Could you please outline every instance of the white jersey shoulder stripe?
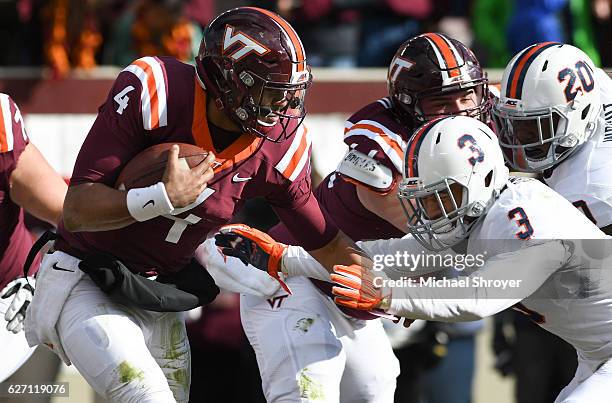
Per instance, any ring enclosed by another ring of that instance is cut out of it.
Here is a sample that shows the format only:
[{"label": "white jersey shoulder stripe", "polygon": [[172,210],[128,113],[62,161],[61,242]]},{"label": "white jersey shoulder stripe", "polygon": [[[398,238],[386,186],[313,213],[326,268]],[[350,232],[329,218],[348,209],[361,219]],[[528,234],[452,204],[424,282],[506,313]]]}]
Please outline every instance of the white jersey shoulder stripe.
[{"label": "white jersey shoulder stripe", "polygon": [[[358,122],[357,121],[356,125],[370,125],[376,128],[376,132],[381,131],[396,143],[403,148],[405,148],[406,144],[402,137],[379,122],[371,120],[362,120]],[[345,136],[346,137],[348,136],[348,132]]]},{"label": "white jersey shoulder stripe", "polygon": [[167,126],[167,78],[165,68],[163,62],[159,59],[155,57],[143,57],[135,61],[123,70],[133,73],[140,81],[142,89],[141,94],[141,105],[144,130],[150,130],[155,129],[160,127]]},{"label": "white jersey shoulder stripe", "polygon": [[403,172],[403,155],[406,145],[402,139],[394,133],[388,131],[388,129],[383,129],[378,125],[372,125],[365,123],[367,121],[360,121],[345,133],[345,139],[354,136],[364,136],[376,142],[394,165],[398,172]]},{"label": "white jersey shoulder stripe", "polygon": [[12,119],[12,115],[10,109],[9,95],[4,94],[0,94],[0,112],[1,116],[0,127],[0,152],[12,151],[14,146],[14,141]]},{"label": "white jersey shoulder stripe", "polygon": [[384,97],[386,98],[382,98],[378,100],[377,101],[377,102],[383,105],[386,109],[390,109],[392,105],[390,100],[389,97]]},{"label": "white jersey shoulder stripe", "polygon": [[311,138],[306,127],[302,124],[298,129],[294,137],[290,146],[279,162],[275,167],[281,174],[291,181],[295,180],[306,164],[309,160],[309,152],[311,145]]}]

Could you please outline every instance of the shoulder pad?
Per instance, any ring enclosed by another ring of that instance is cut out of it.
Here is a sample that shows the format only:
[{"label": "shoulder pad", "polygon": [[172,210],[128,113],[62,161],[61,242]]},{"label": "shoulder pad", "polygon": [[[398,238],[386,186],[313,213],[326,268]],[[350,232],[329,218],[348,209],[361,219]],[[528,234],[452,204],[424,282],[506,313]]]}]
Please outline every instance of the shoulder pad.
[{"label": "shoulder pad", "polygon": [[386,192],[392,187],[394,178],[392,170],[380,162],[369,156],[353,149],[348,152],[339,165],[336,172],[343,176],[366,186],[380,192]]},{"label": "shoulder pad", "polygon": [[[168,86],[166,69],[163,61],[156,57],[147,57],[137,59],[124,69],[123,72],[129,72],[136,76],[141,84],[140,104],[143,121],[144,130],[152,130],[168,125],[167,118],[167,90]],[[122,114],[129,101],[128,94],[136,88],[130,84],[114,96],[114,100],[118,106],[117,113]]]}]

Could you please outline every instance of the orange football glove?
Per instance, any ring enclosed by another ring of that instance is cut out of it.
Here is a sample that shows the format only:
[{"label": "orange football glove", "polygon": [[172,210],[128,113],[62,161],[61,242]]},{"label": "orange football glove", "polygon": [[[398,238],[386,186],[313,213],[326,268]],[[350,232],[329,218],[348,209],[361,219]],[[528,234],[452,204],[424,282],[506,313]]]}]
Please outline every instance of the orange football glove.
[{"label": "orange football glove", "polygon": [[331,280],[338,285],[332,288],[332,291],[335,296],[334,301],[339,305],[350,308],[361,310],[372,311],[380,308],[384,310],[388,305],[390,298],[390,290],[386,287],[376,287],[374,284],[374,277],[381,277],[381,273],[374,272],[355,264],[350,266],[334,265],[334,271],[331,275]]},{"label": "orange football glove", "polygon": [[282,279],[281,263],[282,257],[287,249],[287,245],[277,242],[267,234],[263,232],[243,224],[231,224],[221,227],[219,232],[215,237],[215,242],[223,254],[239,258],[246,265],[251,265],[261,270],[265,271],[279,282],[285,291],[291,294],[291,291]]}]

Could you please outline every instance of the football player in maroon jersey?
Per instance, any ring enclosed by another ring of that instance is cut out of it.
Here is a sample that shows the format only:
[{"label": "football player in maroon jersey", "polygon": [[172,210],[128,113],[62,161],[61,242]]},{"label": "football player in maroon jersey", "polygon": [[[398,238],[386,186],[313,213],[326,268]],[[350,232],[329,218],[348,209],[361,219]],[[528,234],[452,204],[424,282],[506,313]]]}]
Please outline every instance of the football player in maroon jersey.
[{"label": "football player in maroon jersey", "polygon": [[0,325],[0,349],[3,363],[0,367],[0,382],[7,378],[25,362],[35,349],[28,347],[23,331],[23,322],[26,309],[32,298],[34,279],[24,279],[22,272],[26,257],[34,241],[24,224],[24,210],[42,220],[55,226],[59,222],[67,186],[60,176],[51,168],[35,145],[29,142],[19,108],[7,94],[0,93],[0,314],[8,323]]},{"label": "football player in maroon jersey", "polygon": [[[107,400],[160,402],[187,401],[190,381],[189,348],[181,315],[173,312],[154,312],[115,302],[78,269],[79,263],[97,254],[111,255],[133,272],[168,275],[192,266],[196,248],[219,227],[228,222],[246,200],[259,196],[267,199],[296,238],[329,270],[335,263],[359,260],[353,243],[322,211],[310,188],[310,138],[302,122],[305,113],[304,97],[312,79],[302,44],[293,28],[275,13],[252,7],[241,7],[221,14],[207,26],[194,67],[169,57],[142,57],[120,72],[78,155],[65,203],[63,219],[53,253],[44,257],[38,277],[39,287],[26,316],[26,335],[31,345],[48,343],[65,361],[73,363],[92,387]],[[186,171],[179,168],[177,146],[171,150],[163,180],[149,187],[120,191],[113,186],[124,165],[141,150],[158,143],[191,143],[213,152],[203,163]]]},{"label": "football player in maroon jersey", "polygon": [[[390,64],[387,75],[389,96],[368,104],[349,118],[345,124],[344,140],[349,150],[336,170],[328,176],[314,192],[321,205],[342,231],[354,240],[401,238],[407,231],[403,210],[396,195],[396,186],[401,176],[406,142],[420,124],[440,116],[462,114],[477,117],[488,123],[491,99],[485,74],[471,51],[463,44],[442,34],[426,33],[410,39],[399,48]],[[289,295],[282,289],[271,299],[242,294],[241,315],[244,329],[256,352],[266,397],[269,402],[293,401],[298,398],[316,400],[315,395],[320,394],[331,401],[392,402],[399,368],[381,324],[374,315],[336,306],[331,302],[331,283],[303,277],[292,277],[287,282],[294,294]],[[286,244],[299,244],[301,240],[294,238],[283,223],[269,231],[272,237]],[[304,390],[305,379],[314,386]]]}]

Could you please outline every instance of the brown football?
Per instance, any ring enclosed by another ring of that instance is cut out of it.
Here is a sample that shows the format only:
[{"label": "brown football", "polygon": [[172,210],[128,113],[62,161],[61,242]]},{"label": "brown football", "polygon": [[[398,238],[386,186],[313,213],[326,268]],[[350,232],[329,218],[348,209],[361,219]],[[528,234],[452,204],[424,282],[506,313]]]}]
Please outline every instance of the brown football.
[{"label": "brown football", "polygon": [[166,167],[168,156],[168,152],[173,144],[178,144],[180,161],[185,164],[185,168],[196,166],[206,158],[208,152],[195,145],[184,143],[161,143],[148,148],[138,154],[127,163],[122,170],[115,184],[116,189],[129,189],[149,186],[161,181]]}]

